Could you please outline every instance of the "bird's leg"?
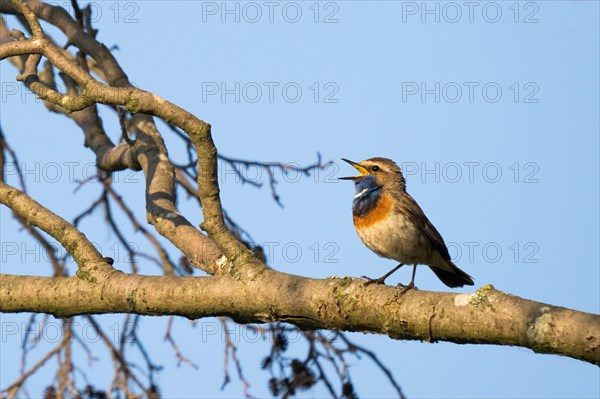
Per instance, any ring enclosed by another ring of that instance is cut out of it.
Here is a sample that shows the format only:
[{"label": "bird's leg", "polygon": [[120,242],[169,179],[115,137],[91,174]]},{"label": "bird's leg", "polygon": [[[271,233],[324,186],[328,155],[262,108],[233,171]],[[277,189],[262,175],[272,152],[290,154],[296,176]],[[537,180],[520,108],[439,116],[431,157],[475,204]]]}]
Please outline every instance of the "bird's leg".
[{"label": "bird's leg", "polygon": [[411,289],[415,288],[414,282],[416,273],[417,264],[414,264],[411,281],[408,285],[404,286],[401,284],[398,285],[402,287],[402,291],[403,293]]},{"label": "bird's leg", "polygon": [[414,268],[413,269],[411,281],[408,285],[407,287],[409,288],[413,288],[414,286],[414,282],[416,274],[417,266],[417,264],[414,264]]},{"label": "bird's leg", "polygon": [[401,263],[394,268],[390,271],[381,277],[380,278],[372,279],[366,276],[362,276],[362,278],[366,279],[368,281],[364,285],[369,285],[374,283],[377,284],[384,284],[385,280],[386,279],[404,265]]}]

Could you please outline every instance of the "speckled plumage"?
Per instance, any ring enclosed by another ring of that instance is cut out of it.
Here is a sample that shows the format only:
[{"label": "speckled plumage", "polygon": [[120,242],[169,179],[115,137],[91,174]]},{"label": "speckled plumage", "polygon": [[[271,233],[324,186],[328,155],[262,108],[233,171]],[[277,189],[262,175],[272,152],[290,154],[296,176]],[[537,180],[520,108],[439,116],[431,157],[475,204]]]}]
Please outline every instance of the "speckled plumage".
[{"label": "speckled plumage", "polygon": [[[415,200],[406,191],[406,184],[400,169],[392,160],[385,158],[372,158],[358,163],[347,161],[360,171],[360,176],[346,178],[354,181],[356,188],[356,195],[353,202],[353,221],[359,237],[364,244],[379,256],[395,260],[403,264],[423,264],[429,266],[443,283],[450,287],[460,287],[464,285],[473,285],[473,279],[452,263],[448,250],[441,235],[429,220]],[[386,274],[376,282],[382,282],[390,274]]]}]

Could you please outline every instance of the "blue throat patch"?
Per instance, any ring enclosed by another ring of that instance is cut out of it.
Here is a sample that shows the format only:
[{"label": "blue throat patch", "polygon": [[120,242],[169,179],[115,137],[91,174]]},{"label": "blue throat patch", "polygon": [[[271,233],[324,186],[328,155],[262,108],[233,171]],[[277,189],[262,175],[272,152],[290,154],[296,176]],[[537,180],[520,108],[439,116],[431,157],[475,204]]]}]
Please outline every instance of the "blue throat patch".
[{"label": "blue throat patch", "polygon": [[367,176],[354,180],[357,197],[354,198],[353,203],[353,214],[357,217],[363,217],[376,207],[381,195],[381,187],[376,185],[376,180],[374,176],[368,175]]}]

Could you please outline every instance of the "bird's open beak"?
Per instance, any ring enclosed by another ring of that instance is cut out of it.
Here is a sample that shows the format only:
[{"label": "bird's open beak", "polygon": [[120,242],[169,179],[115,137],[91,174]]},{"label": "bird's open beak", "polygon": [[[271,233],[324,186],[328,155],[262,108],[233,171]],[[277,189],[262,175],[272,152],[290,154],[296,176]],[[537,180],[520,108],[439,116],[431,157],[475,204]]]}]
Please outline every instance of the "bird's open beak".
[{"label": "bird's open beak", "polygon": [[342,158],[342,160],[348,163],[354,167],[357,171],[361,174],[357,176],[341,177],[337,179],[344,180],[354,180],[368,174],[368,173],[367,169],[366,169],[358,164],[358,163]]}]

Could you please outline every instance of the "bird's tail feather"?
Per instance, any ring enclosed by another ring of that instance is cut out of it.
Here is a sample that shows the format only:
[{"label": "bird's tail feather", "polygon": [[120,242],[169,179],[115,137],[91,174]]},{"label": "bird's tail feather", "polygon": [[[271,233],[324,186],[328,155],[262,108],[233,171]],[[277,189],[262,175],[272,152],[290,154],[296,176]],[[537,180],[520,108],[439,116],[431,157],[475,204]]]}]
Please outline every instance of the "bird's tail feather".
[{"label": "bird's tail feather", "polygon": [[449,271],[436,267],[431,267],[432,270],[441,281],[446,285],[451,288],[463,287],[465,285],[474,285],[474,281],[471,276],[470,276],[455,265],[449,261],[448,262],[452,267],[453,271]]}]

